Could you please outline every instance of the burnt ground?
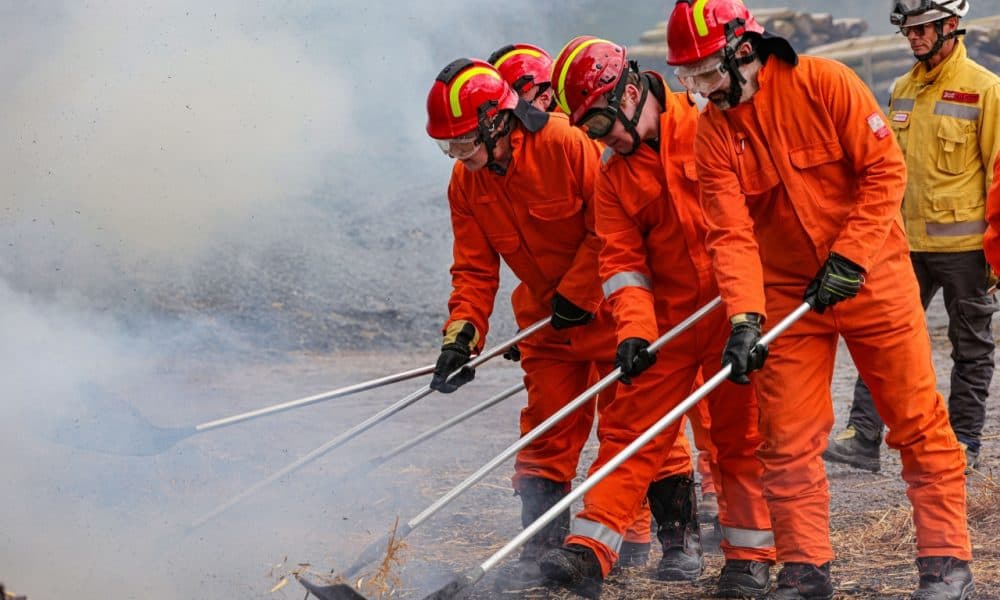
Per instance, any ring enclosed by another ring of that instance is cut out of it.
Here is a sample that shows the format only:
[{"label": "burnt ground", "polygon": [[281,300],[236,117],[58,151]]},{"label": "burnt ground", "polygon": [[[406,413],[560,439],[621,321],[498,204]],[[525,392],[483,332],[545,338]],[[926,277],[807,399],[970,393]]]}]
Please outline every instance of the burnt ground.
[{"label": "burnt ground", "polygon": [[[31,598],[236,598],[303,599],[304,591],[287,576],[299,569],[320,576],[346,568],[367,545],[389,531],[397,517],[405,523],[515,440],[522,393],[392,460],[361,479],[346,482],[341,476],[368,458],[378,455],[520,380],[520,368],[498,358],[480,369],[476,380],[452,396],[431,395],[381,425],[255,493],[206,524],[188,531],[191,522],[426,382],[406,382],[217,431],[192,436],[153,456],[115,456],[71,447],[71,439],[20,439],[22,456],[49,458],[45,471],[19,477],[19,487],[8,488],[4,540],[25,550],[8,554],[0,574],[9,587]],[[256,358],[208,360],[203,352],[158,363],[153,370],[123,375],[89,410],[94,422],[77,424],[81,436],[90,425],[104,425],[113,434],[147,434],[149,425],[186,426],[434,362],[433,350],[266,354]],[[912,537],[897,455],[885,448],[880,475],[830,466],[833,536],[839,556],[833,567],[839,598],[907,598],[915,583]],[[420,599],[460,570],[477,565],[520,531],[519,502],[509,491],[510,460],[409,535],[390,573],[398,582],[383,597]],[[1000,598],[1000,553],[996,482],[980,477],[972,481],[978,598]],[[653,563],[609,580],[603,598],[699,598],[709,596],[721,562],[719,550],[709,539],[706,574],[692,585],[662,584],[651,579]],[[994,379],[983,457],[987,470],[1000,465],[1000,417],[995,399],[1000,380]],[[839,424],[845,420],[855,373],[845,352],[840,352],[833,387]],[[932,307],[931,322],[941,391],[947,394],[948,347],[939,303]],[[492,571],[473,589],[473,599],[520,597],[494,592]],[[532,598],[568,598],[572,595],[539,590]],[[581,462],[589,465],[596,446],[592,439]]]},{"label": "burnt ground", "polygon": [[[322,556],[302,554],[309,544],[288,551],[311,565],[307,569],[314,574],[334,572],[350,563],[362,547],[391,529],[396,515],[406,522],[512,441],[521,395],[376,470],[360,487],[378,491],[360,506],[328,509],[345,513],[339,524],[310,531],[309,543],[326,547]],[[838,598],[907,598],[916,583],[912,533],[898,455],[883,446],[882,473],[872,474],[834,465],[828,468],[832,494],[831,525],[838,558],[833,568]],[[383,597],[418,598],[444,584],[450,575],[478,564],[519,532],[519,501],[509,492],[509,462],[409,535],[391,572],[397,583]],[[996,568],[1000,560],[996,507],[1000,494],[989,473],[1000,461],[1000,426],[995,398],[1000,382],[994,381],[984,445],[984,474],[970,478],[970,502],[973,521],[978,598],[1000,598],[1000,579]],[[430,397],[424,406],[411,408],[402,420],[367,433],[364,441],[376,450],[389,439],[398,444],[403,421],[413,435],[443,418],[451,411],[474,403],[518,380],[518,370],[508,363],[484,367],[474,384],[452,397]],[[647,568],[631,570],[606,582],[602,598],[710,598],[722,558],[710,527],[703,528],[709,550],[705,575],[692,585],[663,584],[652,579],[655,552]],[[856,373],[842,346],[833,385],[839,429],[845,420]],[[931,308],[930,322],[939,373],[939,388],[947,396],[948,346],[939,299]],[[504,594],[493,589],[496,568],[473,589],[472,598],[571,598],[573,594],[541,590],[528,594]],[[337,356],[337,361],[360,366],[368,355]],[[271,574],[270,584],[295,568],[286,565]],[[423,363],[411,354],[393,359],[402,364]],[[594,455],[595,445],[592,439],[581,462],[588,464]],[[326,467],[321,467],[311,485],[321,489]],[[285,597],[297,597],[297,589]],[[434,360],[431,353],[421,359]]]}]

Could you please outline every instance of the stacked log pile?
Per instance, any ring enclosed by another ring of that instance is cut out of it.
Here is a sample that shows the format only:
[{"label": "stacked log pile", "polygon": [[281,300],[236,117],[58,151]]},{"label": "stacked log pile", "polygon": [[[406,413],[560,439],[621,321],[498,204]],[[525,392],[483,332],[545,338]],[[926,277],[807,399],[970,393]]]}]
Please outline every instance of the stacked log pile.
[{"label": "stacked log pile", "polygon": [[[854,69],[872,90],[882,105],[886,105],[893,82],[912,68],[915,60],[907,42],[899,33],[884,35],[863,37],[807,48],[806,53],[814,55],[825,56],[842,62]],[[967,32],[965,39],[968,56],[994,73],[1000,73],[1000,15],[965,21],[961,24]]]}]

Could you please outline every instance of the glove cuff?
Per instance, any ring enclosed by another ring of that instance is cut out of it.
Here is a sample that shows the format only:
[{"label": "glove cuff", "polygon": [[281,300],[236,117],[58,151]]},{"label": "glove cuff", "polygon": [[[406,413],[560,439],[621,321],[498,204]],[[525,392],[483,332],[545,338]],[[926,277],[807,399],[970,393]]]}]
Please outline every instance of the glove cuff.
[{"label": "glove cuff", "polygon": [[731,327],[735,328],[740,325],[746,325],[760,329],[763,321],[763,316],[757,313],[747,312],[749,313],[740,313],[733,315],[730,319]]},{"label": "glove cuff", "polygon": [[476,349],[480,338],[479,333],[471,322],[464,320],[456,320],[449,323],[445,329],[442,345],[442,348],[450,346],[453,347],[457,346],[465,349],[470,353]]}]

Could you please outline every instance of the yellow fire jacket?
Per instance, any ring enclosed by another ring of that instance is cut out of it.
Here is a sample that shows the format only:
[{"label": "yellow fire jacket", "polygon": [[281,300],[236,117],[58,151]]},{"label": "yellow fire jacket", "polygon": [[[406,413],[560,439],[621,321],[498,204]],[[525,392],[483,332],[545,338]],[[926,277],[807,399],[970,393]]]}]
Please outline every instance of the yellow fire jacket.
[{"label": "yellow fire jacket", "polygon": [[964,44],[960,39],[951,54],[940,64],[928,71],[924,63],[919,62],[895,83],[890,102],[890,124],[905,155],[908,176],[902,209],[911,251],[956,252],[982,249],[985,226],[985,195],[993,177],[992,164],[1000,149],[1000,78],[968,58]]}]

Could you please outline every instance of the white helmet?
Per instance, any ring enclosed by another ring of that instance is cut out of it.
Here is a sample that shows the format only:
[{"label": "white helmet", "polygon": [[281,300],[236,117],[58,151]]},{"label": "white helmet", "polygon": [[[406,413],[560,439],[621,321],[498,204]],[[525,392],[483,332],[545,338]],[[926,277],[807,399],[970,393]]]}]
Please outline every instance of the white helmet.
[{"label": "white helmet", "polygon": [[965,16],[969,9],[969,0],[943,0],[939,2],[932,0],[893,0],[892,9],[890,16],[891,24],[901,27],[908,27],[937,21],[953,16],[960,18]]}]

